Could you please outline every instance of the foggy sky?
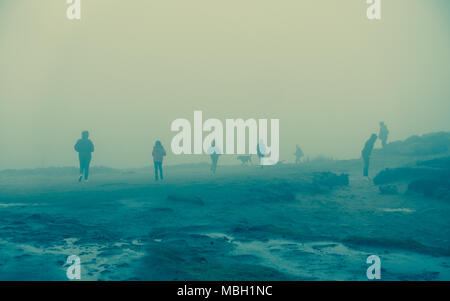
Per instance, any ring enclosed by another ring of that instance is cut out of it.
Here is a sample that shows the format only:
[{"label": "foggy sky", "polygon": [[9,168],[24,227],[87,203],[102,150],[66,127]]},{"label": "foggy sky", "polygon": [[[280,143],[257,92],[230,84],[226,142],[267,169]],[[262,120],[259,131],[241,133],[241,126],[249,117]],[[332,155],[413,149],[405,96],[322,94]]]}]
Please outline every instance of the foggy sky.
[{"label": "foggy sky", "polygon": [[445,0],[409,0],[383,1],[382,21],[368,21],[365,14],[365,0],[340,1],[330,0],[217,0],[174,0],[170,1],[154,0],[83,0],[81,21],[68,21],[65,12],[68,4],[59,0],[34,1],[22,0],[1,0],[0,5],[0,169],[54,166],[71,166],[77,164],[73,146],[83,130],[89,130],[96,147],[93,164],[115,167],[138,167],[151,164],[151,150],[155,140],[160,139],[168,151],[167,164],[207,161],[204,156],[176,156],[170,153],[170,142],[175,133],[170,131],[170,123],[177,118],[193,119],[193,110],[202,110],[205,118],[256,118],[280,118],[280,159],[292,161],[296,143],[300,145],[307,156],[323,155],[338,158],[358,158],[362,146],[371,133],[378,133],[378,121],[385,121],[391,132],[391,140],[403,139],[411,135],[450,129],[450,33],[450,4]]}]

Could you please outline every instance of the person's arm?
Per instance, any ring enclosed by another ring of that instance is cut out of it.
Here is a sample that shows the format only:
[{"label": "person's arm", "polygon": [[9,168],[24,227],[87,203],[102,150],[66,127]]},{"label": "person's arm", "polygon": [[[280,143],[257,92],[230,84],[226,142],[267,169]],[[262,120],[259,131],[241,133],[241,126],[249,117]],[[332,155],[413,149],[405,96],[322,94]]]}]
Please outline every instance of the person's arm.
[{"label": "person's arm", "polygon": [[91,152],[94,152],[95,148],[93,143],[94,142],[90,141],[90,148]]},{"label": "person's arm", "polygon": [[79,152],[79,139],[74,146],[74,150],[77,152]]}]

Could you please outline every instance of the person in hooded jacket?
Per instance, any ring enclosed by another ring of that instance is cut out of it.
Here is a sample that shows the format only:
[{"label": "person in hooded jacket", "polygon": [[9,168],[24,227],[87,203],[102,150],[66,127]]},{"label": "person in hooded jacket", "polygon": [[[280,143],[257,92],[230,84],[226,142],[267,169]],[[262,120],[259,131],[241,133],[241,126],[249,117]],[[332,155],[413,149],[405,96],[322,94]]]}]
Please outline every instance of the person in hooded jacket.
[{"label": "person in hooded jacket", "polygon": [[158,181],[158,172],[159,170],[159,175],[161,180],[163,180],[163,174],[162,165],[164,156],[166,156],[166,152],[163,146],[159,140],[157,140],[153,148],[152,154],[154,163],[155,175],[155,181]]},{"label": "person in hooded jacket", "polygon": [[79,155],[80,175],[77,181],[81,182],[84,175],[84,179],[87,183],[88,180],[90,163],[92,158],[92,152],[94,152],[94,146],[93,142],[89,138],[89,131],[82,131],[82,138],[77,141],[74,147],[75,150]]},{"label": "person in hooded jacket", "polygon": [[362,158],[364,163],[363,176],[368,177],[369,168],[370,158],[375,143],[377,139],[378,138],[376,134],[372,134],[370,138],[366,141],[365,145],[361,153],[362,153]]}]

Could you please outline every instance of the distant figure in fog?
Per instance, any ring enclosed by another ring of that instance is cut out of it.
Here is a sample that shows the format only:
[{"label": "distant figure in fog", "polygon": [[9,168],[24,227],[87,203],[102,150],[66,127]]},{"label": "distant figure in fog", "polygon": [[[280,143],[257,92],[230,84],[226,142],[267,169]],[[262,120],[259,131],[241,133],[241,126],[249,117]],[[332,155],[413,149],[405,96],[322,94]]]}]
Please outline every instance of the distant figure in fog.
[{"label": "distant figure in fog", "polygon": [[296,145],[296,152],[294,154],[296,158],[296,159],[295,163],[298,164],[300,163],[301,159],[304,155],[304,153],[303,152],[299,146],[300,145]]},{"label": "distant figure in fog", "polygon": [[92,152],[94,152],[94,145],[90,139],[89,138],[89,132],[87,131],[83,131],[82,134],[82,138],[77,141],[74,147],[75,151],[79,153],[80,175],[77,181],[81,182],[84,176],[85,181],[87,182],[88,180],[89,172],[89,168],[92,156]]},{"label": "distant figure in fog", "polygon": [[219,147],[216,146],[215,140],[213,140],[209,149],[208,150],[208,154],[210,155],[211,161],[211,171],[215,174],[219,158],[222,153]]},{"label": "distant figure in fog", "polygon": [[388,138],[389,132],[388,128],[387,127],[384,122],[380,122],[380,126],[379,137],[382,142],[382,147],[384,148],[386,146]]},{"label": "distant figure in fog", "polygon": [[161,180],[163,180],[163,171],[162,169],[163,157],[166,156],[166,152],[164,148],[159,140],[157,140],[153,148],[152,154],[154,163],[155,175],[155,181],[158,181],[158,172],[159,170],[159,175]]},{"label": "distant figure in fog", "polygon": [[252,164],[251,155],[240,155],[242,156],[238,156],[237,158],[242,164],[240,165]]},{"label": "distant figure in fog", "polygon": [[375,143],[377,139],[377,135],[376,134],[372,134],[370,138],[366,142],[364,147],[362,151],[362,157],[364,164],[363,175],[366,177],[368,177],[369,165],[370,161],[370,157]]},{"label": "distant figure in fog", "polygon": [[257,145],[257,154],[259,158],[260,162],[261,168],[263,168],[262,159],[264,158],[266,151],[266,147],[264,143],[263,139],[260,139],[259,143]]}]

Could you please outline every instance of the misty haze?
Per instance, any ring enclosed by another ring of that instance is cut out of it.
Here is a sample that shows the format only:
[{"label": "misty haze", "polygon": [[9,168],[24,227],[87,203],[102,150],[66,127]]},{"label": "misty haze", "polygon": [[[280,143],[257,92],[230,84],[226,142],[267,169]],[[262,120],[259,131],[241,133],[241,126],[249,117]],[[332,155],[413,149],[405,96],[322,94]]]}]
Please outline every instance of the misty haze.
[{"label": "misty haze", "polygon": [[[411,135],[450,130],[449,110],[450,40],[448,33],[449,18],[440,7],[439,2],[402,1],[386,4],[389,14],[379,24],[365,21],[365,2],[360,0],[345,4],[334,1],[284,1],[282,6],[270,1],[223,1],[219,4],[204,0],[189,2],[135,1],[131,10],[124,1],[97,0],[83,3],[84,17],[77,23],[69,22],[64,13],[67,5],[62,1],[2,1],[0,7],[0,169],[75,166],[76,157],[72,150],[73,142],[83,130],[89,130],[97,146],[92,164],[119,168],[151,166],[151,148],[157,138],[169,146],[174,133],[169,130],[171,122],[178,118],[192,118],[193,110],[203,110],[206,118],[257,118],[276,118],[280,120],[280,160],[292,160],[291,154],[298,143],[308,157],[324,156],[340,159],[357,158],[368,133],[377,133],[379,121],[385,121],[391,128],[391,141],[405,139]],[[207,161],[203,156],[176,156],[168,151],[167,165]],[[235,158],[224,158],[224,163],[233,163]],[[408,14],[402,13],[406,6]]]}]

